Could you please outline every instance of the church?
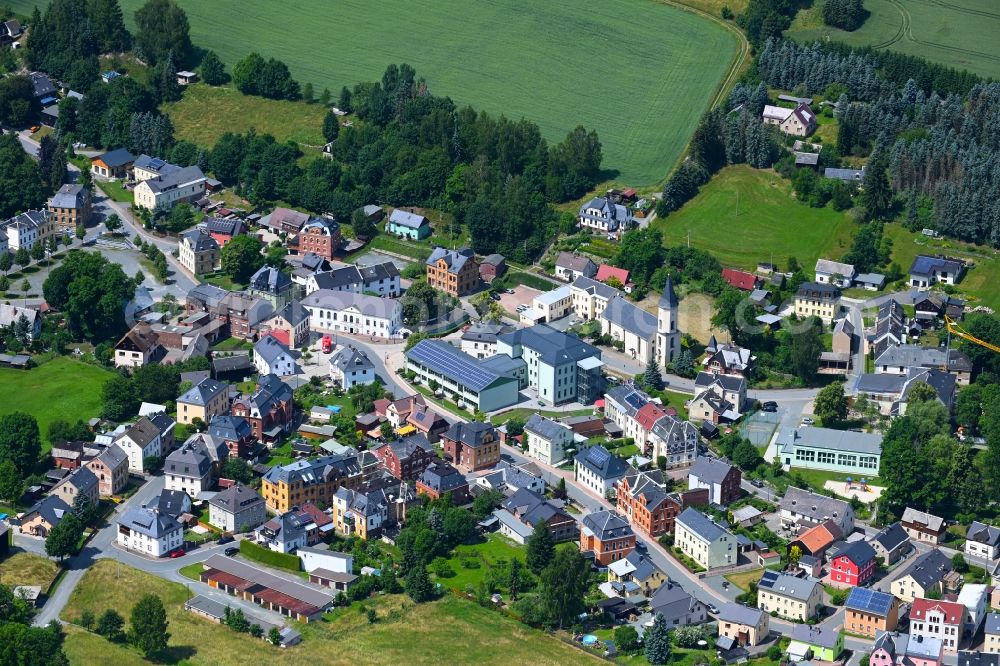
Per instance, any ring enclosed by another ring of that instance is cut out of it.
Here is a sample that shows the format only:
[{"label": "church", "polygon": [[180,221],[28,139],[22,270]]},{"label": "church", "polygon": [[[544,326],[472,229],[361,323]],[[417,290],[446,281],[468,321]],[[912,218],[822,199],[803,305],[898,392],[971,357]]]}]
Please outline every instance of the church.
[{"label": "church", "polygon": [[644,363],[648,363],[651,358],[655,358],[658,365],[662,367],[675,360],[680,351],[680,333],[677,328],[678,300],[672,285],[672,279],[668,277],[658,304],[656,316],[632,303],[622,296],[611,299],[599,317],[602,334],[624,343],[624,353]]}]

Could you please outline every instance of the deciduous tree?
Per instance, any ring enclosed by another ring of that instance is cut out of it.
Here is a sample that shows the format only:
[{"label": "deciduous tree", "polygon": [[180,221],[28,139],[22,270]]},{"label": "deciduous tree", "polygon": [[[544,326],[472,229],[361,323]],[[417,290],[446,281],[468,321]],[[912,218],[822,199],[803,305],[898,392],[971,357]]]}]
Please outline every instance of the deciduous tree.
[{"label": "deciduous tree", "polygon": [[151,594],[145,594],[136,604],[133,608],[130,617],[128,636],[129,642],[142,652],[147,657],[165,649],[170,635],[167,630],[169,624],[162,601],[158,596]]}]

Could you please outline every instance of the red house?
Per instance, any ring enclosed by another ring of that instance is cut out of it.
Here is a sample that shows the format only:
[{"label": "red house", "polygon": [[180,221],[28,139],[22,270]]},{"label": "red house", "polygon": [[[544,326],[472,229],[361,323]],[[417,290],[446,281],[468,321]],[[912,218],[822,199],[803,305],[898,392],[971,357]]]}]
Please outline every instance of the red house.
[{"label": "red house", "polygon": [[341,242],[341,233],[339,225],[332,220],[321,218],[313,218],[303,226],[298,236],[297,250],[299,254],[312,253],[331,261]]},{"label": "red house", "polygon": [[734,287],[746,291],[751,291],[759,287],[760,282],[758,277],[750,273],[734,269],[725,268],[722,272],[722,276],[725,282]]},{"label": "red house", "polygon": [[233,402],[231,415],[245,418],[249,423],[256,439],[265,442],[274,442],[282,432],[288,431],[292,424],[294,414],[293,393],[290,387],[274,375],[264,375],[258,382],[256,391],[251,395],[242,395]]},{"label": "red house", "polygon": [[223,247],[236,236],[242,234],[246,233],[246,227],[243,221],[238,218],[229,218],[213,217],[206,220],[206,226],[209,233],[219,246]]},{"label": "red house", "polygon": [[633,285],[629,280],[630,274],[626,269],[610,266],[606,264],[601,264],[598,269],[595,279],[599,282],[605,282],[613,277],[620,282],[628,293]]},{"label": "red house", "polygon": [[372,452],[379,460],[381,465],[397,479],[409,481],[413,481],[421,477],[426,469],[435,458],[435,454],[432,446],[425,436],[417,434],[383,444]]},{"label": "red house", "polygon": [[859,586],[866,584],[874,575],[876,568],[876,552],[867,542],[858,541],[848,544],[837,552],[830,563],[830,582],[838,587]]}]

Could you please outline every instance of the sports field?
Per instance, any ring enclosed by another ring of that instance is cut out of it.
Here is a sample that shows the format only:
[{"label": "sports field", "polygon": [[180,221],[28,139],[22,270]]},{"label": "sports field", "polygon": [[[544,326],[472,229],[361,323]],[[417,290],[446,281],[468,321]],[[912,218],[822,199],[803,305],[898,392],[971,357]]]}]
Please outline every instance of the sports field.
[{"label": "sports field", "polygon": [[774,262],[784,269],[788,257],[795,256],[808,272],[819,257],[840,258],[849,248],[854,225],[848,213],[834,211],[831,207],[816,209],[796,202],[792,195],[790,183],[771,170],[756,170],[744,165],[725,168],[713,177],[692,200],[679,210],[652,224],[661,231],[668,246],[687,243],[715,254],[724,266],[753,269],[758,262]]},{"label": "sports field", "polygon": [[921,57],[960,69],[966,69],[982,76],[1000,78],[1000,4],[994,0],[864,0],[864,6],[871,14],[858,31],[846,32],[823,25],[821,17],[822,2],[817,1],[811,8],[801,11],[786,36],[805,42],[832,39],[854,46],[870,46],[889,49]]},{"label": "sports field", "polygon": [[[548,0],[539,3],[520,0],[322,0],[177,0],[188,14],[194,44],[216,50],[229,66],[252,50],[285,61],[296,79],[313,84],[318,95],[325,86],[336,94],[342,86],[379,79],[387,64],[408,62],[427,80],[431,92],[494,113],[534,120],[550,141],[559,141],[578,124],[597,130],[604,146],[604,167],[620,172],[616,180],[634,185],[650,185],[662,180],[678,158],[736,55],[737,37],[720,25],[693,13],[652,0]],[[128,27],[143,0],[120,0]],[[39,0],[12,0],[13,9],[28,14]]]}]

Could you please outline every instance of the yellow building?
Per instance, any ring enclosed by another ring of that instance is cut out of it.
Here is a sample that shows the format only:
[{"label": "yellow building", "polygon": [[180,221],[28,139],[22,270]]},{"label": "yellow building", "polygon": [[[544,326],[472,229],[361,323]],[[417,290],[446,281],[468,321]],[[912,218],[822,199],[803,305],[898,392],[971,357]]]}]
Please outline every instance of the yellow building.
[{"label": "yellow building", "polygon": [[228,414],[230,405],[228,386],[225,384],[212,379],[206,378],[179,397],[176,402],[177,412],[177,422],[184,424],[189,424],[197,418],[207,425],[216,416]]},{"label": "yellow building", "polygon": [[839,312],[840,291],[835,285],[812,282],[805,282],[799,288],[794,299],[795,312],[798,317],[802,319],[814,316],[818,317],[826,324],[831,324]]},{"label": "yellow building", "polygon": [[338,454],[311,460],[300,460],[284,465],[272,467],[262,479],[261,492],[269,509],[280,514],[309,502],[332,507],[334,495],[339,487],[358,488],[364,480],[363,470],[356,456],[348,454]]}]

